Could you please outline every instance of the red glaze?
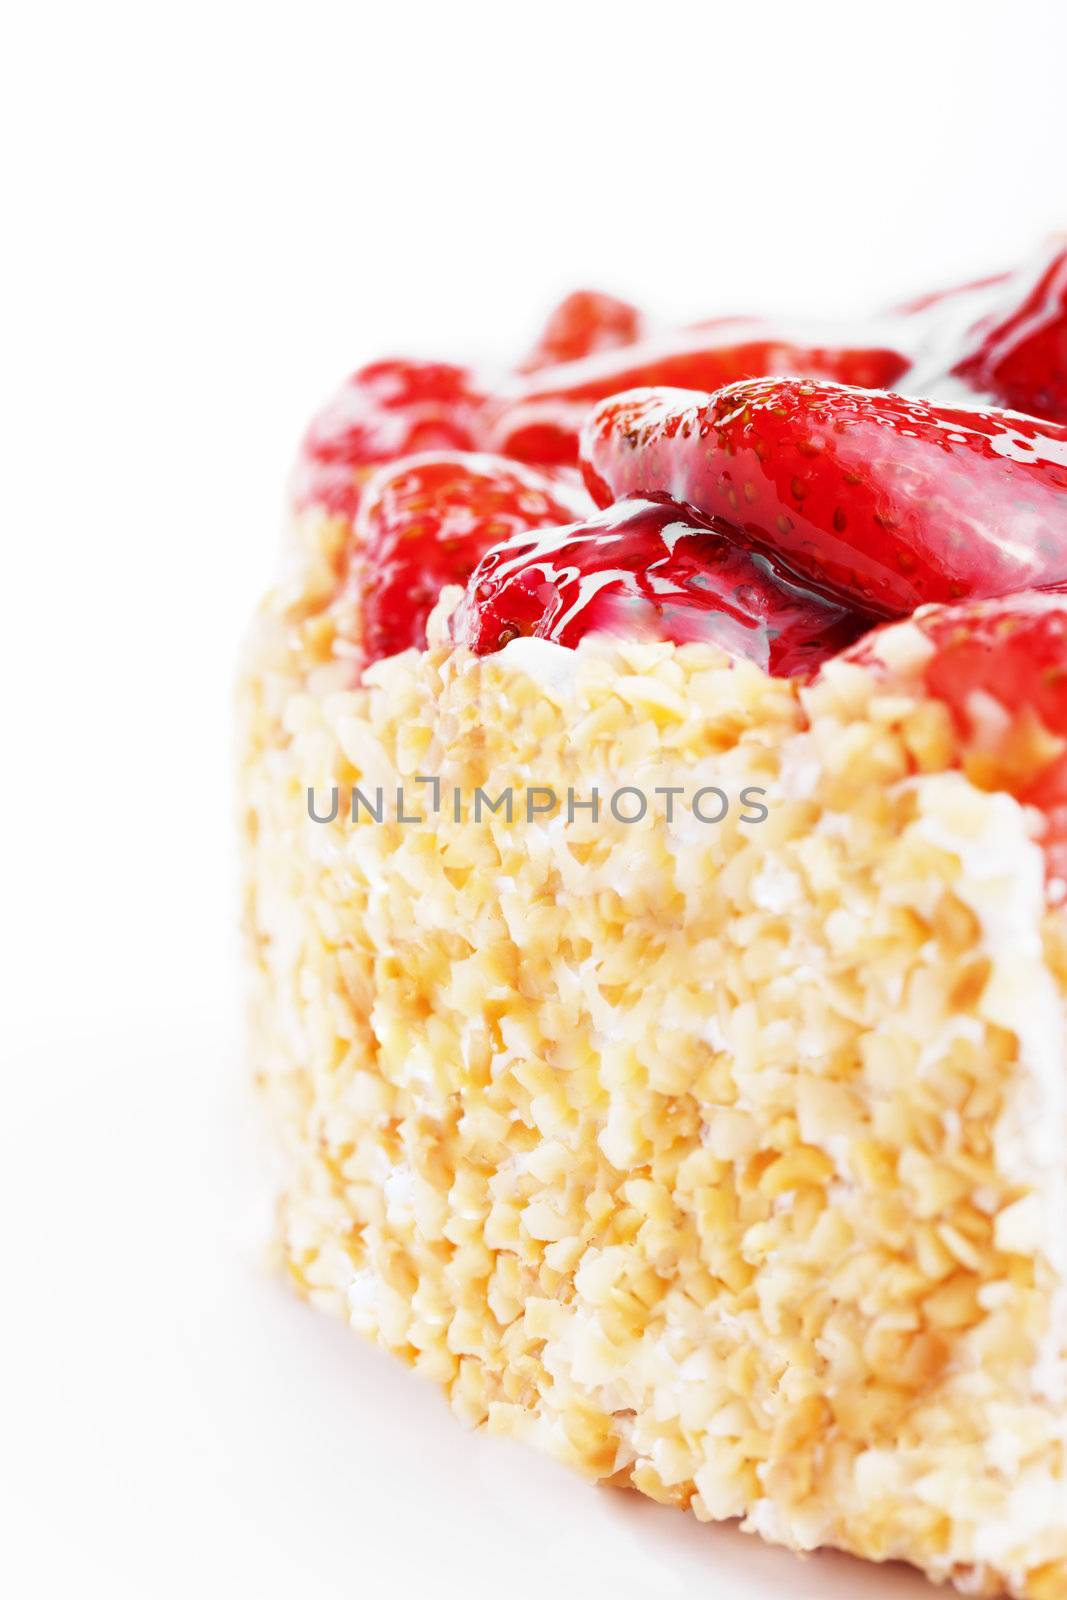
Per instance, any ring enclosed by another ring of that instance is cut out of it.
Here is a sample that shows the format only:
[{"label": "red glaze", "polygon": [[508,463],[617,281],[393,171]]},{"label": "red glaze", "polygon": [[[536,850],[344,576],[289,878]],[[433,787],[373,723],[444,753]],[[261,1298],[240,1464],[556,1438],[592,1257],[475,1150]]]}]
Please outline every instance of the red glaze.
[{"label": "red glaze", "polygon": [[[1047,820],[1043,841],[1051,875],[1067,879],[1067,752],[1061,746],[1067,739],[1067,596],[1029,591],[1007,597],[920,612],[912,619],[935,647],[920,669],[924,688],[949,707],[973,774],[987,770],[996,787],[1003,787],[1044,812]],[[879,628],[868,635],[846,655],[885,676],[893,676],[878,656]],[[1044,737],[1034,737],[1037,723],[1044,731]]]},{"label": "red glaze", "polygon": [[367,483],[356,526],[357,558],[346,600],[362,606],[364,654],[369,662],[412,646],[425,648],[427,619],[446,584],[464,584],[486,549],[515,535],[568,521],[589,504],[585,493],[499,457],[448,452],[409,457],[377,472]]},{"label": "red glaze", "polygon": [[453,636],[478,654],[493,653],[518,636],[534,636],[572,647],[586,634],[598,630],[633,637],[712,643],[779,676],[805,675],[858,636],[866,624],[840,606],[809,593],[776,570],[771,561],[737,546],[728,527],[666,499],[625,501],[592,518],[534,536],[520,535],[486,553],[471,578],[462,604],[453,617]]},{"label": "red glaze", "polygon": [[526,374],[546,367],[581,359],[595,353],[630,345],[642,334],[643,318],[637,307],[606,294],[590,290],[579,290],[570,294],[553,310],[536,345],[517,370]]},{"label": "red glaze", "polygon": [[897,350],[873,346],[805,343],[750,319],[734,319],[681,333],[645,340],[626,349],[547,370],[524,382],[491,406],[486,413],[486,445],[516,458],[544,465],[572,464],[577,458],[577,436],[593,404],[610,395],[641,385],[677,386],[710,391],[742,378],[774,373],[821,376],[870,387],[891,387],[909,366],[908,358]]},{"label": "red glaze", "polygon": [[972,411],[815,381],[765,379],[731,386],[710,397],[675,391],[641,390],[609,400],[593,414],[583,434],[583,466],[591,494],[600,505],[620,496],[663,492],[733,522],[745,542],[774,555],[803,582],[871,614],[904,615],[926,602],[998,595],[1067,581],[1067,427],[996,410]]},{"label": "red glaze", "polygon": [[[370,660],[424,640],[426,618],[444,584],[464,581],[489,546],[510,539],[506,560],[494,549],[458,615],[474,649],[494,649],[516,629],[569,643],[594,627],[682,640],[709,638],[777,673],[804,673],[866,627],[857,618],[906,615],[923,604],[1067,585],[1067,242],[1061,240],[1025,271],[919,297],[862,339],[825,329],[814,336],[752,318],[718,319],[671,335],[648,337],[635,307],[593,291],[577,291],[559,304],[517,378],[495,397],[466,369],[444,363],[388,359],[357,371],[308,431],[293,480],[294,504],[357,520],[345,599]],[[938,649],[939,670],[966,680],[989,660],[1039,716],[1061,644],[1058,620],[1021,625],[1012,610],[1009,630],[998,612],[995,649],[986,637],[992,613],[975,614],[967,643]],[[589,523],[559,527],[585,510],[585,495],[568,482],[583,422],[586,478],[598,501],[646,496]],[[953,399],[963,387],[1016,409],[968,409],[873,391],[902,382]],[[953,681],[929,682],[952,705]],[[488,445],[511,456],[459,455]]]},{"label": "red glaze", "polygon": [[302,444],[294,475],[292,494],[297,510],[313,504],[333,513],[354,517],[359,502],[361,487],[372,467],[415,451],[450,448],[467,449],[476,448],[475,427],[485,395],[468,369],[443,363],[393,359],[373,363],[358,370],[313,421]]},{"label": "red glaze", "polygon": [[1051,252],[1045,251],[1037,262],[1010,278],[997,307],[970,330],[962,353],[950,372],[997,405],[1067,423],[1067,247],[1061,243]]}]

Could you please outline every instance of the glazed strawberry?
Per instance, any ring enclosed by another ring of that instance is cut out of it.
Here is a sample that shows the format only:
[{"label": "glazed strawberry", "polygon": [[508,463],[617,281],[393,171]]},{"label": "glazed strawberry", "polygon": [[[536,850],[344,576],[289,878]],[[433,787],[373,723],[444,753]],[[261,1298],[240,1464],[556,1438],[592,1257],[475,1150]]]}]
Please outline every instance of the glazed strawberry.
[{"label": "glazed strawberry", "polygon": [[887,622],[871,630],[844,654],[846,659],[862,663],[884,677],[921,678],[925,687],[950,707],[959,732],[972,736],[983,721],[982,705],[973,696],[992,699],[1012,715],[1029,707],[1049,729],[1067,738],[1067,593],[1025,590],[1007,597],[920,608],[910,620],[927,641],[926,651],[907,649],[899,666],[893,651],[884,658],[881,645],[900,624]]},{"label": "glazed strawberry", "polygon": [[583,464],[589,489],[599,504],[627,495],[665,493],[732,522],[753,546],[775,555],[804,582],[872,614],[903,615],[926,602],[993,596],[1067,581],[1067,427],[995,410],[971,411],[822,382],[765,379],[731,386],[710,397],[666,390],[643,390],[615,397],[596,410],[583,433]]},{"label": "glazed strawberry", "polygon": [[677,386],[710,391],[739,379],[773,373],[821,376],[869,387],[891,387],[908,367],[909,358],[898,350],[874,344],[804,340],[751,319],[729,319],[673,335],[646,339],[630,347],[543,372],[514,386],[487,410],[485,441],[489,447],[523,460],[544,465],[569,464],[577,460],[578,434],[593,405],[608,396],[641,385]]},{"label": "glazed strawberry", "polygon": [[969,331],[962,354],[951,367],[951,374],[998,405],[1067,423],[1067,246],[1061,244],[1009,280],[995,308]]},{"label": "glazed strawberry", "polygon": [[681,642],[707,641],[778,676],[806,674],[857,637],[866,624],[840,606],[812,594],[777,571],[771,561],[738,546],[726,526],[666,499],[625,501],[584,521],[532,535],[520,535],[486,553],[470,580],[463,602],[453,617],[453,636],[478,654],[491,654],[518,636],[535,636],[573,647],[587,632],[608,631],[630,638],[643,636]]},{"label": "glazed strawberry", "polygon": [[[968,776],[982,787],[1003,788],[1025,803],[1038,807],[1047,817],[1043,840],[1051,874],[1067,879],[1067,596],[1029,591],[999,599],[923,610],[912,619],[928,641],[929,653],[906,651],[904,676],[918,676],[925,690],[949,707],[961,742],[963,764]],[[846,655],[883,675],[892,676],[880,653],[883,627],[869,634]]]},{"label": "glazed strawberry", "polygon": [[395,359],[376,362],[358,370],[312,422],[299,453],[292,486],[293,501],[298,509],[312,504],[351,518],[359,503],[360,487],[372,467],[415,451],[450,448],[475,448],[475,425],[485,395],[472,374],[464,368],[443,363]]},{"label": "glazed strawberry", "polygon": [[425,623],[446,584],[464,584],[486,549],[518,533],[566,522],[589,507],[585,493],[515,463],[486,455],[444,452],[409,457],[376,472],[366,486],[355,529],[356,556],[341,607],[361,614],[364,656],[371,661],[412,646],[425,647]]},{"label": "glazed strawberry", "polygon": [[583,358],[595,353],[632,344],[641,335],[643,319],[637,308],[626,302],[596,291],[579,290],[570,294],[553,310],[536,345],[517,370],[528,373],[550,366]]},{"label": "glazed strawberry", "polygon": [[1067,596],[1027,593],[1003,599],[934,611],[918,618],[918,624],[937,649],[923,670],[927,686],[951,707],[960,726],[965,729],[976,721],[972,698],[976,691],[993,698],[1012,713],[1029,707],[1050,730],[1067,737]]}]

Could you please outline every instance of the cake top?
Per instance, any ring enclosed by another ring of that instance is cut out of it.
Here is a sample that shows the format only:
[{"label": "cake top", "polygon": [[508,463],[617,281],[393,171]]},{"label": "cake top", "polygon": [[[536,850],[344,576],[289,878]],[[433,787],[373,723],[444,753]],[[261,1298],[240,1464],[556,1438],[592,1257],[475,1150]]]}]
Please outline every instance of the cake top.
[{"label": "cake top", "polygon": [[1067,247],[1060,239],[1015,272],[922,297],[859,326],[787,326],[752,317],[721,318],[676,331],[654,332],[638,309],[608,295],[579,290],[555,309],[534,348],[511,373],[496,378],[445,362],[387,359],[360,368],[312,424],[302,446],[293,486],[295,503],[351,522],[346,603],[365,610],[358,632],[365,661],[425,643],[425,622],[446,583],[468,586],[454,638],[481,654],[524,634],[571,645],[594,628],[685,642],[707,638],[777,674],[805,676],[879,620],[910,615],[917,607],[1059,588],[1067,575]]},{"label": "cake top", "polygon": [[588,633],[713,645],[776,676],[808,681],[841,654],[891,673],[875,630],[914,616],[925,691],[948,704],[961,731],[988,755],[995,728],[1013,747],[987,760],[988,771],[1051,814],[1067,791],[1060,751],[1067,746],[1067,364],[1067,242],[1054,240],[1017,271],[923,296],[860,325],[790,326],[753,317],[720,318],[678,330],[655,331],[637,308],[605,294],[579,290],[556,308],[531,353],[501,377],[438,361],[385,359],[359,369],[307,430],[292,487],[297,513],[336,520],[339,567],[333,610],[353,673],[400,650],[426,648],[426,622],[447,585],[463,588],[448,625],[452,645],[485,656],[524,636],[572,648]]}]

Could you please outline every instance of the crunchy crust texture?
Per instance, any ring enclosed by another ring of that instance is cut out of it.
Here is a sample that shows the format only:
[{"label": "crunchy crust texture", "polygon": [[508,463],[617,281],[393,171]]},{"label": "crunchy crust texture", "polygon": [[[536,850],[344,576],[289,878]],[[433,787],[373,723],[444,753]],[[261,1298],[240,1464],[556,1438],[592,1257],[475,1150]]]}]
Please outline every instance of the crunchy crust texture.
[{"label": "crunchy crust texture", "polygon": [[[829,1543],[873,1559],[901,1558],[971,1591],[1051,1600],[1067,1594],[1064,1357],[1065,958],[1062,913],[1046,908],[1034,820],[1007,795],[981,792],[959,773],[949,716],[907,684],[908,624],[898,634],[893,692],[861,666],[838,665],[803,692],[699,646],[583,644],[565,671],[538,678],[500,656],[479,661],[441,645],[379,663],[356,689],[330,604],[343,529],[313,516],[300,526],[288,583],[266,601],[249,644],[241,689],[247,909],[256,1069],[282,1132],[288,1170],[279,1209],[281,1251],[295,1285],[442,1385],[464,1421],[524,1437],[581,1470],[802,1550]],[[715,826],[653,807],[643,821],[454,815],[447,804],[432,826],[346,819],[351,786],[392,791],[422,773],[461,789],[667,787],[766,790],[767,819],[745,824],[736,806]],[[309,820],[307,786],[341,794],[336,823]]]}]

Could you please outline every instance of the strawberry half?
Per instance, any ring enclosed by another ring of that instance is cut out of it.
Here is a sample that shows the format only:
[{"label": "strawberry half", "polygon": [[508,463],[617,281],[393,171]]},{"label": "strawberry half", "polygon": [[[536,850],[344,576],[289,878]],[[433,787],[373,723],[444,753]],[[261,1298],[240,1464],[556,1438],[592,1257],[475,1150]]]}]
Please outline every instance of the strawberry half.
[{"label": "strawberry half", "polygon": [[525,461],[545,465],[573,464],[578,458],[578,435],[593,406],[608,396],[642,385],[676,386],[711,391],[736,380],[773,373],[821,376],[871,387],[891,387],[909,366],[908,358],[897,349],[859,342],[806,340],[787,330],[772,328],[755,320],[733,318],[675,334],[646,339],[629,347],[544,371],[513,386],[486,410],[485,446]]},{"label": "strawberry half", "polygon": [[446,584],[464,584],[486,549],[518,533],[566,522],[589,507],[584,491],[497,457],[453,452],[412,456],[377,471],[366,484],[355,528],[353,559],[340,607],[361,621],[361,628],[344,630],[361,637],[365,661],[373,661],[412,646],[425,648],[427,619]]},{"label": "strawberry half", "polygon": [[525,373],[536,372],[546,367],[583,358],[599,352],[631,345],[642,333],[643,317],[635,306],[606,294],[590,290],[577,290],[568,295],[552,312],[536,345],[517,370]]},{"label": "strawberry half", "polygon": [[1042,838],[1050,875],[1067,880],[1067,596],[1029,591],[994,600],[921,610],[911,621],[923,634],[926,648],[881,651],[893,625],[873,630],[846,654],[895,684],[918,685],[949,708],[960,741],[964,771],[979,787],[1002,789],[1043,812],[1047,824]]},{"label": "strawberry half", "polygon": [[874,615],[904,615],[927,602],[991,596],[1067,582],[1067,427],[1001,411],[974,411],[933,405],[906,397],[811,381],[765,379],[731,386],[710,397],[676,391],[643,390],[612,398],[593,414],[582,436],[583,469],[592,495],[599,504],[630,494],[666,493],[731,522],[752,545],[774,555],[803,582]]},{"label": "strawberry half", "polygon": [[519,636],[535,636],[573,647],[587,632],[604,631],[624,636],[711,643],[780,677],[809,673],[855,638],[867,624],[842,607],[804,590],[777,570],[771,561],[739,546],[723,524],[666,499],[624,501],[595,517],[538,534],[517,536],[485,553],[452,620],[453,637],[480,655],[494,652]]},{"label": "strawberry half", "polygon": [[951,374],[994,403],[1056,421],[1067,422],[1067,247],[1061,243],[1010,278],[996,307],[969,331],[962,354],[951,368]]},{"label": "strawberry half", "polygon": [[486,394],[468,369],[444,363],[392,359],[372,363],[353,374],[329,404],[314,419],[305,436],[293,475],[292,498],[297,510],[314,504],[332,513],[353,517],[359,504],[361,486],[374,466],[417,451],[452,448],[476,448],[475,427]]}]

